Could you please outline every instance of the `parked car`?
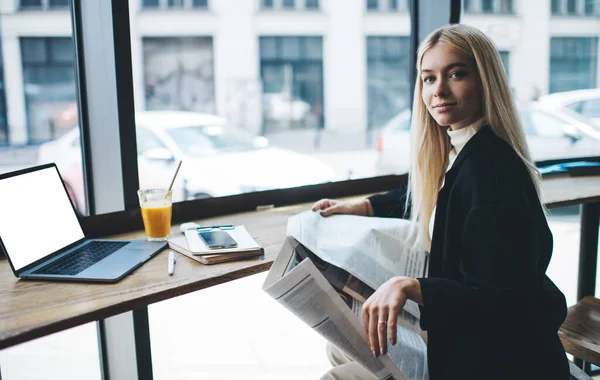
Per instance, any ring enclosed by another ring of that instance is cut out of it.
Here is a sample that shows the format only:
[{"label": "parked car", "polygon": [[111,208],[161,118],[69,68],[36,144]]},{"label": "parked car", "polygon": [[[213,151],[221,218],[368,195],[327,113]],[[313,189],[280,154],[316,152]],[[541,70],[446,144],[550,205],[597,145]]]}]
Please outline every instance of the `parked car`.
[{"label": "parked car", "polygon": [[[224,119],[214,115],[177,111],[147,111],[135,113],[140,187],[167,187],[176,169],[179,160],[183,161],[174,190],[174,200],[221,196],[254,191],[294,187],[331,181],[336,177],[332,168],[312,157],[276,147],[270,147],[266,138],[253,136],[243,130],[228,125]],[[75,128],[61,138],[41,145],[38,151],[38,163],[55,162],[74,196],[78,208],[82,209],[84,196],[81,163],[79,128]]]},{"label": "parked car", "polygon": [[[518,110],[526,135],[527,140],[533,159],[537,161],[570,157],[596,156],[600,155],[600,134],[596,133],[592,122],[569,111],[555,110],[541,104],[533,103],[526,106],[520,106]],[[382,127],[377,142],[378,157],[376,163],[376,175],[382,175],[396,173],[405,173],[409,170],[410,150],[410,110],[405,110],[397,115]]]},{"label": "parked car", "polygon": [[600,89],[588,89],[584,90],[579,90],[555,93],[541,96],[538,100],[538,102],[548,107],[562,108],[566,108],[575,112],[591,120],[596,127],[600,128]]}]

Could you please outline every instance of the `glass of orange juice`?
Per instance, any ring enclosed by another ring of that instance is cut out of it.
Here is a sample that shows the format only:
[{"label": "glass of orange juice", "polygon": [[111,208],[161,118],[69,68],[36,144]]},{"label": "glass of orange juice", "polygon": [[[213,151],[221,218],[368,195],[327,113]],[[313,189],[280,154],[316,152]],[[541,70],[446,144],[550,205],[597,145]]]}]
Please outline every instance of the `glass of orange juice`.
[{"label": "glass of orange juice", "polygon": [[139,189],[138,194],[145,231],[149,241],[166,241],[169,236],[172,212],[172,191],[164,189]]}]

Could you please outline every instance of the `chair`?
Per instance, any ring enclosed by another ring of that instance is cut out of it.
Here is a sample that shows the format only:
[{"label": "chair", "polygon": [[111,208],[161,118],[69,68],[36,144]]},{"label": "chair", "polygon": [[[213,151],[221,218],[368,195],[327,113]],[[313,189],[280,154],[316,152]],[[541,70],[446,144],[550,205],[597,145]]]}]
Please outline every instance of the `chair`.
[{"label": "chair", "polygon": [[587,363],[594,364],[600,366],[600,300],[592,296],[587,296],[568,309],[568,313],[565,321],[559,329],[559,336],[566,352]]}]

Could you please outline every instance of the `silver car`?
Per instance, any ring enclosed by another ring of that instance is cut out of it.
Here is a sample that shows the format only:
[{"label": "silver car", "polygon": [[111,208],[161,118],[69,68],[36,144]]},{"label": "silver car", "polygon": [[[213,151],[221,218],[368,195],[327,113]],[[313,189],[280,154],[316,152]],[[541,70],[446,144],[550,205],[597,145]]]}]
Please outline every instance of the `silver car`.
[{"label": "silver car", "polygon": [[[567,110],[556,110],[538,103],[518,107],[519,113],[533,159],[537,161],[570,157],[577,157],[596,156],[600,155],[600,132],[590,120]],[[405,110],[386,123],[381,129],[377,142],[378,157],[376,163],[376,174],[380,175],[406,173],[409,169],[410,151],[410,110]]]}]

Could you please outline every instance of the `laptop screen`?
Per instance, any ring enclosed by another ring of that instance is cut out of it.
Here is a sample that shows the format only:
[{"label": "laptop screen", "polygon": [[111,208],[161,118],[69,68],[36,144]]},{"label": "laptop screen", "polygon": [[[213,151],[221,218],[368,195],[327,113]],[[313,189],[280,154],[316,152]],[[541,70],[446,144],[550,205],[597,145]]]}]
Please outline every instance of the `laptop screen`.
[{"label": "laptop screen", "polygon": [[0,180],[0,236],[15,270],[18,271],[26,266],[83,238],[84,234],[56,168],[50,167],[6,178]]}]

